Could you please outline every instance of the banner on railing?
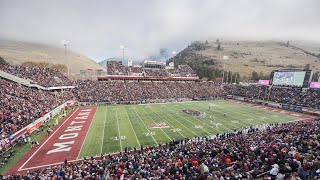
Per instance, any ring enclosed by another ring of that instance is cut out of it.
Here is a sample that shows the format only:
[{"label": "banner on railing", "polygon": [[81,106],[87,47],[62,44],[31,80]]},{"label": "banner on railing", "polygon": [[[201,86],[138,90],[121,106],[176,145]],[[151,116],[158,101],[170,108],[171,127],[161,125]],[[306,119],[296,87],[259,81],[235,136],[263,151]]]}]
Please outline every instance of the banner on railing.
[{"label": "banner on railing", "polygon": [[23,135],[27,133],[31,133],[35,131],[37,129],[42,125],[43,125],[45,121],[49,121],[48,120],[56,115],[62,111],[66,106],[70,106],[72,104],[77,104],[77,102],[75,101],[68,101],[63,104],[59,106],[43,116],[43,117],[38,118],[37,120],[23,128],[17,132],[12,135],[11,134],[10,140],[11,138],[11,143],[15,142],[15,141]]}]

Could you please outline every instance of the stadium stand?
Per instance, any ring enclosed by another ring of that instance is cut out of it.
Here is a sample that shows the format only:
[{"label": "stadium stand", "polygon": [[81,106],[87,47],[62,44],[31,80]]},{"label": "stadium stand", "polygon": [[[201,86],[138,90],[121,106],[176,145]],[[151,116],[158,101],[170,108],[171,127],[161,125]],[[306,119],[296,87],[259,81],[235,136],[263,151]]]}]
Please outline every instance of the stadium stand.
[{"label": "stadium stand", "polygon": [[0,67],[0,70],[25,79],[29,79],[40,85],[45,87],[49,87],[64,86],[73,85],[73,82],[71,81],[59,71],[54,69],[48,68],[39,68],[41,67],[34,68],[19,66],[13,66],[5,65]]},{"label": "stadium stand", "polygon": [[306,177],[317,179],[319,176],[317,171],[320,167],[320,158],[319,133],[320,121],[307,121],[301,122],[267,125],[259,127],[252,127],[228,133],[206,137],[198,137],[177,141],[173,141],[162,146],[155,147],[155,146],[136,149],[130,152],[124,152],[113,155],[102,155],[102,158],[96,158],[92,157],[79,162],[65,163],[60,165],[29,171],[25,175],[15,174],[11,175],[6,179],[20,179],[26,176],[31,179],[41,179],[45,178],[64,179],[104,179],[103,175],[105,175],[104,166],[108,169],[108,177],[111,179],[214,179],[251,179],[263,176],[273,179],[306,179]]},{"label": "stadium stand", "polygon": [[224,87],[225,91],[229,94],[247,97],[252,98],[268,100],[275,102],[288,104],[293,105],[308,107],[314,108],[316,109],[320,109],[320,93],[319,89],[307,89],[303,92],[301,88],[295,88],[289,87],[283,88],[285,87],[272,87],[272,89],[271,90],[269,86],[261,86],[253,85],[247,86],[233,85],[229,85]]},{"label": "stadium stand", "polygon": [[[4,138],[8,135],[12,134],[35,120],[40,117],[49,112],[56,107],[61,104],[65,101],[72,99],[73,95],[68,91],[66,91],[62,94],[60,91],[56,96],[54,92],[40,90],[33,88],[26,87],[22,85],[12,82],[0,78],[0,124],[0,130],[2,138]],[[3,145],[2,148],[6,148],[6,145]],[[61,96],[64,96],[63,99]]]},{"label": "stadium stand", "polygon": [[107,71],[108,75],[126,75],[139,74],[140,76],[151,77],[197,77],[196,73],[194,72],[190,66],[186,65],[179,65],[178,68],[174,69],[167,69],[151,68],[135,67],[133,66],[127,67],[122,64],[122,61],[108,61],[107,64]]},{"label": "stadium stand", "polygon": [[82,81],[78,83],[78,87],[74,89],[75,95],[80,101],[85,102],[105,102],[114,103],[121,102],[138,101],[143,102],[147,100],[158,99],[166,99],[187,98],[191,99],[200,98],[205,98],[221,96],[223,95],[223,90],[220,85],[212,82],[142,82],[134,81],[130,82],[118,81],[110,81],[106,82],[100,81]]},{"label": "stadium stand", "polygon": [[[129,152],[127,151],[112,155],[104,155],[99,158],[93,157],[77,162],[68,162],[48,168],[29,171],[24,175],[14,174],[2,178],[13,179],[43,179],[47,178],[60,179],[103,179],[107,174],[112,179],[238,179],[255,178],[264,176],[273,179],[285,179],[294,178],[306,179],[306,177],[317,179],[317,171],[320,167],[320,156],[319,129],[320,121],[306,121],[281,124],[266,125],[239,130],[231,133],[219,134],[208,137],[198,137],[171,142],[164,145],[149,147],[142,147]],[[221,97],[228,94],[240,96],[320,109],[320,91],[315,89],[302,90],[301,88],[284,88],[252,85],[248,86],[232,85],[226,85],[222,87],[220,83],[195,81],[187,82],[174,81],[170,82],[120,81],[79,81],[76,88],[70,91],[58,92],[46,91],[28,87],[0,78],[0,123],[1,139],[5,138],[53,109],[58,105],[68,100],[73,99],[83,102],[129,103],[133,101],[143,103],[155,99],[198,99],[214,97]],[[29,68],[16,66],[2,65],[0,70],[10,73],[23,78],[30,79],[44,86],[57,86],[74,84],[69,79],[56,70],[41,68]],[[144,73],[151,77],[172,76],[191,77],[195,74],[189,66],[181,66],[177,69],[162,69],[156,70],[137,67],[124,67],[121,62],[110,61],[108,65],[108,75],[127,75],[131,73]],[[9,144],[1,144],[1,152],[5,151]]]}]

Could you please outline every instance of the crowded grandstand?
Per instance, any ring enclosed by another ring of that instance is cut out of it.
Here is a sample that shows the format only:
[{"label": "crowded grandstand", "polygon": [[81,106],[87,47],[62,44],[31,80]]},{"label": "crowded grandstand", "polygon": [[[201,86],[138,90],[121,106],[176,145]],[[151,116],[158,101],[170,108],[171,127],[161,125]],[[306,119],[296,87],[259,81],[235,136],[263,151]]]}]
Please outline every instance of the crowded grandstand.
[{"label": "crowded grandstand", "polygon": [[[319,177],[320,166],[319,121],[315,120],[277,124],[273,123],[253,126],[213,135],[172,140],[163,144],[135,147],[131,150],[126,149],[121,152],[112,154],[105,152],[98,156],[85,157],[84,159],[70,162],[62,157],[60,161],[65,163],[20,172],[16,171],[1,177],[9,179],[43,179],[47,178],[68,179],[138,179],[246,179],[268,177],[281,179],[296,178],[302,179]],[[1,150],[2,166],[9,162],[14,154],[11,149],[20,142],[35,144],[30,138],[31,130],[21,131],[42,117],[41,127],[54,116],[52,114],[43,118],[49,112],[70,100],[92,106],[99,104],[140,104],[160,102],[194,101],[223,98],[249,101],[264,105],[275,104],[280,108],[318,115],[320,110],[320,89],[284,86],[251,84],[224,84],[220,82],[202,81],[198,79],[183,79],[196,76],[194,72],[188,65],[180,65],[176,68],[125,67],[121,62],[109,61],[107,71],[107,77],[94,80],[81,80],[74,82],[57,70],[42,68],[32,68],[17,66],[3,65],[0,69],[0,90]],[[134,80],[125,80],[129,76],[134,76],[139,78]],[[109,76],[120,76],[115,80],[110,78]],[[62,109],[71,109],[76,106],[69,106]],[[24,80],[30,81],[30,84],[24,84]],[[179,79],[164,79],[174,77]]]}]

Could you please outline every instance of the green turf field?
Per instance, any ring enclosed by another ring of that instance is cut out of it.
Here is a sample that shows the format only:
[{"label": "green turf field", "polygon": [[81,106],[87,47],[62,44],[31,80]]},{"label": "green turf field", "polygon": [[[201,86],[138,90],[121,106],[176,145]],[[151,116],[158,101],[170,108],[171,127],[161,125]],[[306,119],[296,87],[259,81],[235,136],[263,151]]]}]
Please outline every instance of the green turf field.
[{"label": "green turf field", "polygon": [[[197,136],[203,136],[225,132],[240,128],[258,124],[274,123],[295,120],[299,118],[287,115],[256,108],[223,100],[216,100],[214,101],[198,101],[178,103],[158,104],[126,105],[116,105],[100,106],[97,110],[79,156],[80,159],[85,156],[98,155],[102,153],[110,153],[122,151],[127,147],[133,148],[134,147],[140,148],[140,146],[162,144],[173,139],[178,140],[178,139],[189,138]],[[205,115],[201,118],[192,116],[182,111],[188,109],[198,111]],[[157,124],[168,127],[162,128],[151,128]],[[211,106],[209,111],[209,105]]]}]

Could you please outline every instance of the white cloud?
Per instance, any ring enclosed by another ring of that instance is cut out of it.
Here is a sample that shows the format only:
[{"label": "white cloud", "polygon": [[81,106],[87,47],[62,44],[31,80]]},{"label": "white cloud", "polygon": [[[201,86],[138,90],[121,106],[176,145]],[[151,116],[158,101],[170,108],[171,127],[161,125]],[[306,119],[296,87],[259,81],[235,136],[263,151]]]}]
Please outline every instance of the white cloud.
[{"label": "white cloud", "polygon": [[59,46],[62,39],[67,39],[71,41],[70,48],[98,59],[116,56],[121,56],[120,44],[127,44],[126,55],[139,60],[154,53],[158,53],[159,49],[165,47],[178,51],[185,47],[192,40],[221,37],[232,37],[246,39],[265,38],[269,39],[274,38],[315,40],[320,38],[320,25],[319,21],[320,13],[319,9],[320,1],[316,0],[219,0],[136,0],[110,1],[98,0],[92,1],[76,0],[66,1],[60,0],[54,1],[30,0],[26,1],[8,0],[1,0],[0,5],[0,37],[44,43]]}]

